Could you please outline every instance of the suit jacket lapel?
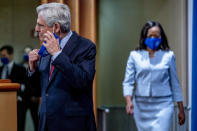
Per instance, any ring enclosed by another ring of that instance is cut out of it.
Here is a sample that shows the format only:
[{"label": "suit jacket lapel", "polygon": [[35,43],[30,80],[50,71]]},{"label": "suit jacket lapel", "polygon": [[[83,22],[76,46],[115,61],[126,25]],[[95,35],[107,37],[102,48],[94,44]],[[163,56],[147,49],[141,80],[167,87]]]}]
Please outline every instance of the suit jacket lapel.
[{"label": "suit jacket lapel", "polygon": [[15,72],[16,68],[15,70],[16,66],[16,64],[14,63],[12,68],[11,69],[9,74],[8,72],[8,77],[7,75],[8,79],[12,79],[11,78],[14,72],[15,74],[16,70]]},{"label": "suit jacket lapel", "polygon": [[[74,48],[76,47],[77,43],[77,37],[78,39],[77,35],[78,36],[76,32],[72,32],[74,33],[72,35],[63,49],[62,52],[63,53],[68,56],[70,56]],[[48,84],[49,87],[49,85],[53,79],[54,79],[56,74],[57,74],[57,70],[55,67],[54,70]]]},{"label": "suit jacket lapel", "polygon": [[48,80],[49,76],[50,66],[51,55],[48,54],[43,56],[41,61],[39,62],[41,62],[39,66],[40,70],[40,71],[44,71],[45,73],[44,72],[45,76],[43,76],[47,79],[44,79],[43,83],[45,83],[43,84],[47,86],[49,82],[49,78]]},{"label": "suit jacket lapel", "polygon": [[47,50],[44,50],[43,55],[43,57],[49,55],[50,55]]},{"label": "suit jacket lapel", "polygon": [[72,36],[71,37],[68,41],[64,48],[63,48],[62,52],[66,54],[68,56],[70,56],[72,51],[74,51],[72,50],[76,47],[77,43],[78,36],[76,32],[73,32]]}]

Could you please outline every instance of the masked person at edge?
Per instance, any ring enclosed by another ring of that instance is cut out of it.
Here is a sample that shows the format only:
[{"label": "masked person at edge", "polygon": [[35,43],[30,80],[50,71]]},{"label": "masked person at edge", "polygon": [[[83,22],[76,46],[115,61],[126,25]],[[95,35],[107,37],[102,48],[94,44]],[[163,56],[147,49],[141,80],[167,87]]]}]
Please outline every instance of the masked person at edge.
[{"label": "masked person at edge", "polygon": [[75,32],[70,30],[71,21],[70,18],[71,18],[69,9],[67,5],[58,3],[47,3],[49,4],[44,4],[37,7],[37,11],[38,15],[35,31],[38,32],[40,40],[43,41],[43,45],[40,49],[35,49],[29,53],[29,71],[30,83],[35,82],[40,83],[41,89],[41,95],[42,99],[39,114],[40,118],[39,123],[39,131],[95,131],[96,129],[94,116],[93,109],[92,86],[95,72],[95,64],[96,46],[89,40],[80,36]]},{"label": "masked person at edge", "polygon": [[[27,111],[29,108],[31,115],[31,119],[32,117],[34,127],[34,131],[37,131],[38,129],[38,122],[39,120],[38,115],[38,111],[40,103],[40,97],[41,93],[40,84],[36,82],[31,82],[33,83],[28,83],[25,85],[24,98],[24,121],[23,125],[25,126],[26,120]],[[28,55],[32,49],[30,46],[26,46],[24,49],[24,60],[22,64],[26,69],[29,67],[29,57]]]},{"label": "masked person at edge", "polygon": [[23,126],[24,120],[24,92],[27,79],[26,73],[26,69],[23,67],[15,63],[13,59],[14,51],[13,47],[8,45],[4,45],[6,46],[1,47],[0,51],[1,61],[3,65],[3,66],[0,67],[0,71],[1,79],[9,79],[14,83],[20,83],[20,87],[21,87],[17,92],[17,99],[18,97],[17,106],[17,123],[18,131],[24,131],[24,124]]},{"label": "masked person at edge", "polygon": [[[130,115],[134,113],[134,117],[137,127],[139,131],[169,131],[172,121],[173,116],[174,106],[173,102],[177,102],[179,110],[179,115],[178,113],[179,120],[179,124],[183,125],[185,121],[185,117],[183,105],[182,100],[183,102],[182,94],[176,70],[175,57],[173,51],[170,50],[166,36],[162,27],[159,22],[148,21],[142,29],[139,43],[139,47],[132,51],[130,53],[127,63],[125,77],[123,83],[123,93],[126,99],[126,112]],[[135,84],[135,89],[133,88]]]},{"label": "masked person at edge", "polygon": [[32,47],[28,46],[27,45],[24,49],[23,63],[22,64],[27,70],[29,66],[29,62],[28,64],[29,60],[29,54],[31,50],[32,52]]}]

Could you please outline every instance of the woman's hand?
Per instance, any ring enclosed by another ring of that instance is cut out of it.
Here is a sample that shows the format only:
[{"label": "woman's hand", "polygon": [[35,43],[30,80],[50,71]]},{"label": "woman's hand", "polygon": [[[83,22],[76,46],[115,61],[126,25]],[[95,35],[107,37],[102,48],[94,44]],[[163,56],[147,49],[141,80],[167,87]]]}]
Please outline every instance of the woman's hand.
[{"label": "woman's hand", "polygon": [[185,123],[185,115],[184,111],[179,111],[178,117],[179,119],[179,124],[182,125]]},{"label": "woman's hand", "polygon": [[128,115],[132,115],[133,114],[134,106],[133,105],[131,96],[126,96],[126,112]]},{"label": "woman's hand", "polygon": [[178,102],[177,105],[178,103],[179,112],[178,117],[180,126],[181,124],[182,126],[185,122],[185,116],[183,104],[182,102]]}]

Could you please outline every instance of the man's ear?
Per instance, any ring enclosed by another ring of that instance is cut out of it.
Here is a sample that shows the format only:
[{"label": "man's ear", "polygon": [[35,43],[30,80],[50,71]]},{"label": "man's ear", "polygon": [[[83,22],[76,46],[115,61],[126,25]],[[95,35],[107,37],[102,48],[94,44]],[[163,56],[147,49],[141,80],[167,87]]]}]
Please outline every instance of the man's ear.
[{"label": "man's ear", "polygon": [[53,30],[53,31],[55,34],[59,34],[61,32],[60,29],[60,24],[58,23],[54,23]]}]

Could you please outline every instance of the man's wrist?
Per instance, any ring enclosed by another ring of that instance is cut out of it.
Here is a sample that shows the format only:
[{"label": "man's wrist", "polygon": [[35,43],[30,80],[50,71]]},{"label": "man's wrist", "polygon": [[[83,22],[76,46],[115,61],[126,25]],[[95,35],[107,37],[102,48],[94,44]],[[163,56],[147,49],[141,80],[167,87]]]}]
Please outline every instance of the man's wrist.
[{"label": "man's wrist", "polygon": [[57,52],[53,55],[51,59],[52,59],[53,62],[56,58],[61,52],[62,51],[59,51]]},{"label": "man's wrist", "polygon": [[28,67],[28,77],[30,77],[34,74],[35,70],[31,71],[30,67],[29,69]]}]

